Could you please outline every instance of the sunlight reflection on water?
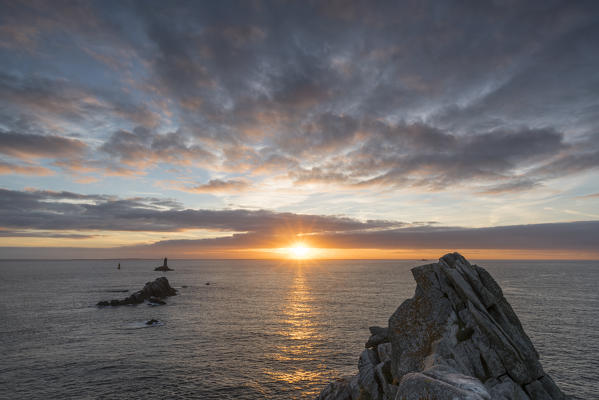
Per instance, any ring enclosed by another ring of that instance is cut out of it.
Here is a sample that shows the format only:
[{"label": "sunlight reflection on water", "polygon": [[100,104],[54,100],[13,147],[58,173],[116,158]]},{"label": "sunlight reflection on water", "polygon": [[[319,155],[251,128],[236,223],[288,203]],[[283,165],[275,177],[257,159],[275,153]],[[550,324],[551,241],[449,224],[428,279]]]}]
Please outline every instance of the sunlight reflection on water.
[{"label": "sunlight reflection on water", "polygon": [[[117,273],[111,260],[74,260],[70,261],[0,261],[0,355],[0,399],[80,398],[84,392],[101,398],[270,399],[314,399],[326,383],[336,377],[356,373],[358,358],[368,337],[370,325],[386,325],[389,317],[403,301],[414,294],[414,282],[409,270],[420,261],[311,261],[299,262],[231,260],[171,260],[175,271],[166,274],[171,284],[180,290],[161,307],[138,306],[96,309],[96,301],[126,296],[126,292],[108,292],[116,290],[136,290],[155,277],[152,263],[142,260],[128,260]],[[596,288],[599,277],[599,264],[578,262],[481,262],[500,283],[542,358],[543,367],[567,392],[581,398],[599,398],[596,355],[599,350],[599,299]],[[152,318],[162,321],[165,325],[143,329],[125,329]]]},{"label": "sunlight reflection on water", "polygon": [[311,289],[307,282],[303,265],[299,263],[295,268],[294,277],[285,299],[283,310],[278,322],[281,328],[277,333],[287,338],[284,342],[276,346],[276,352],[272,354],[272,358],[279,361],[290,362],[293,366],[287,371],[275,370],[271,368],[264,369],[265,374],[281,383],[294,385],[320,381],[325,374],[319,369],[306,370],[298,366],[304,365],[306,360],[313,360],[315,344],[323,341],[324,337],[320,334],[315,321],[321,318],[320,313],[311,306],[315,300],[311,293]]}]

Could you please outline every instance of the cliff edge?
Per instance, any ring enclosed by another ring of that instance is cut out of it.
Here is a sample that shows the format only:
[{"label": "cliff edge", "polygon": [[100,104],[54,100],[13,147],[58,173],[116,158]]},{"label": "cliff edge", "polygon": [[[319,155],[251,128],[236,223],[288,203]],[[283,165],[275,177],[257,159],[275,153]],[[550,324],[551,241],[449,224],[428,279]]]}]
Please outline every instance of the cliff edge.
[{"label": "cliff edge", "polygon": [[567,398],[542,368],[538,354],[512,308],[505,298],[499,285],[484,268],[471,264],[457,252],[443,256],[437,263],[412,268],[412,273],[417,284],[414,296],[403,302],[390,318],[388,327],[370,327],[371,335],[359,359],[357,375],[332,382],[320,393],[319,400],[492,400],[554,400]]}]

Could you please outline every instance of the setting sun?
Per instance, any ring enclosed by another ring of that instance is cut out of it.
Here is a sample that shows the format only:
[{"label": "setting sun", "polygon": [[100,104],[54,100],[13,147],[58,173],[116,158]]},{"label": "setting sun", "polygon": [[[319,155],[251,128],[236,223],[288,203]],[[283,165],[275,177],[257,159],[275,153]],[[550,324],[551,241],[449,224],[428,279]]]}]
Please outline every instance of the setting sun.
[{"label": "setting sun", "polygon": [[302,259],[309,258],[311,254],[311,250],[309,247],[302,243],[295,243],[294,245],[289,248],[289,257],[291,258],[298,259]]}]

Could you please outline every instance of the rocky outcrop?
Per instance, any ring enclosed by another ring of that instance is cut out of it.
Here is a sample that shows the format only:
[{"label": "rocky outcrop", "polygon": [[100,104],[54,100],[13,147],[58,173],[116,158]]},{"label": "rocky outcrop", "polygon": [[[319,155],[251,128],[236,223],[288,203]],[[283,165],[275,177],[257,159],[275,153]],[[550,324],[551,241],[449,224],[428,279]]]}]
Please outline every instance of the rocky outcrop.
[{"label": "rocky outcrop", "polygon": [[415,267],[412,272],[417,285],[414,297],[403,302],[391,317],[387,328],[370,327],[371,335],[359,359],[357,375],[330,383],[319,396],[320,400],[353,400],[362,399],[385,400],[559,400],[567,398],[543,370],[539,361],[539,356],[512,308],[503,295],[501,288],[486,270],[470,263],[458,253],[444,255],[437,263]]},{"label": "rocky outcrop", "polygon": [[163,265],[161,266],[156,267],[154,270],[157,271],[173,271],[173,269],[169,268],[167,264],[167,258],[164,258]]},{"label": "rocky outcrop", "polygon": [[136,304],[140,304],[147,300],[152,302],[155,304],[165,304],[162,300],[162,298],[176,295],[176,290],[170,286],[169,282],[166,277],[160,277],[153,281],[146,283],[142,290],[136,292],[124,299],[120,300],[101,301],[96,305],[101,306],[114,306]]}]

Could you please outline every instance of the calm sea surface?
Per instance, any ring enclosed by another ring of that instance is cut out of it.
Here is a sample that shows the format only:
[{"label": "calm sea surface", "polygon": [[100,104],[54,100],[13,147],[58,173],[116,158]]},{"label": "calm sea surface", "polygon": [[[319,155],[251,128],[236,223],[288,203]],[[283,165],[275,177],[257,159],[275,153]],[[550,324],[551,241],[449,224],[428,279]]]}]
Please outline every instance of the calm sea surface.
[{"label": "calm sea surface", "polygon": [[[388,318],[404,299],[412,297],[415,285],[408,269],[424,263],[419,261],[320,261],[316,262],[172,260],[168,263],[175,271],[165,273],[172,285],[179,290],[179,295],[169,298],[166,306],[152,307],[147,304],[98,309],[94,305],[100,300],[126,297],[129,293],[115,293],[119,290],[135,291],[162,274],[152,270],[160,261],[124,260],[120,271],[116,269],[117,260],[72,260],[68,261],[0,261],[0,399],[97,398],[313,399],[328,381],[340,375],[354,374],[371,325],[386,326]],[[599,262],[576,262],[484,261],[477,263],[488,269],[500,284],[540,354],[544,368],[567,393],[581,399],[599,399]],[[153,318],[162,321],[163,326],[145,327],[143,322]]]}]

